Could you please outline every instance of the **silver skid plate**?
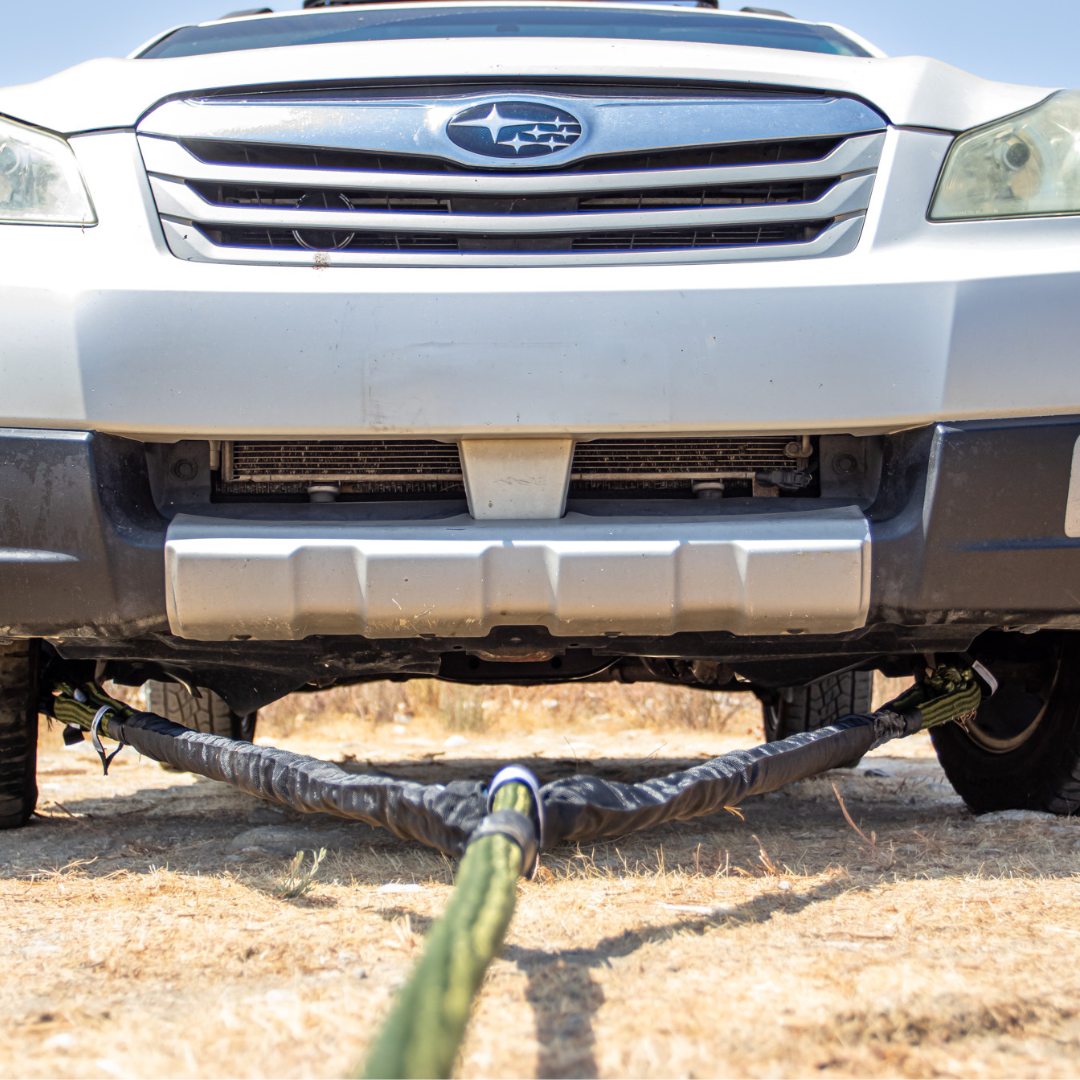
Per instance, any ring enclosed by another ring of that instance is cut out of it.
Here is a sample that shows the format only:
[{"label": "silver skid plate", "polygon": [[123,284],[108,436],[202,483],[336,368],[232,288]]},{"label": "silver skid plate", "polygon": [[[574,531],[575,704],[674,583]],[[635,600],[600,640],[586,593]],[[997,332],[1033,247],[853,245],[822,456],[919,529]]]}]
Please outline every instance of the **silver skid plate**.
[{"label": "silver skid plate", "polygon": [[855,507],[804,512],[655,520],[599,519],[573,514],[553,522],[478,522],[466,517],[431,523],[272,523],[177,516],[169,527],[166,549],[168,615],[173,634],[190,639],[296,640],[315,634],[399,638],[427,635],[476,638],[498,625],[542,625],[558,636],[611,634],[666,635],[681,631],[728,631],[743,635],[795,632],[836,633],[865,624],[869,600],[870,538],[867,520]]}]

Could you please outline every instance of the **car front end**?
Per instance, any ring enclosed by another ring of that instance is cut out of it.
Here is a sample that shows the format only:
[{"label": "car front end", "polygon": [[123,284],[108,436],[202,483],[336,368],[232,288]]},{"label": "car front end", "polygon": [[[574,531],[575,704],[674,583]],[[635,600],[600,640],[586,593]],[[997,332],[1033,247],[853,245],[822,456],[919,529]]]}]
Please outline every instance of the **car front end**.
[{"label": "car front end", "polygon": [[[179,28],[125,61],[94,61],[35,85],[0,91],[0,357],[0,632],[11,642],[43,640],[49,664],[83,665],[132,686],[151,679],[210,689],[243,715],[289,692],[377,678],[433,676],[465,682],[658,681],[757,693],[769,705],[790,689],[877,669],[907,675],[931,654],[969,654],[1006,667],[1038,698],[1046,659],[1080,624],[1080,382],[1076,374],[1080,272],[1080,100],[1069,92],[985,82],[928,59],[884,57],[849,32],[781,18],[628,4],[462,3],[352,5]],[[985,739],[1014,739],[1008,718]]]}]

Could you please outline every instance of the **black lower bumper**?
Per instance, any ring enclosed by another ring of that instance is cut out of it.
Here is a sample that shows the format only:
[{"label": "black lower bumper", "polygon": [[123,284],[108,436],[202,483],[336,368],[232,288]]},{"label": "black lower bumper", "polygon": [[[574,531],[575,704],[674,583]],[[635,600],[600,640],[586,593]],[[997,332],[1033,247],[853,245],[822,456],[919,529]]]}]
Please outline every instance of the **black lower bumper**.
[{"label": "black lower bumper", "polygon": [[[1074,447],[1080,435],[1080,416],[939,424],[886,438],[880,491],[867,511],[872,533],[872,591],[868,628],[922,628],[921,640],[937,626],[952,640],[963,627],[975,634],[986,628],[1080,628],[1080,540],[1065,535],[1065,517]],[[0,429],[0,634],[18,637],[130,639],[169,633],[165,607],[164,541],[168,522],[153,501],[143,446],[133,441],[92,433]],[[731,635],[719,634],[713,655],[723,655],[722,640],[732,645]],[[692,652],[706,650],[700,640]]]},{"label": "black lower bumper", "polygon": [[157,511],[151,493],[143,445],[132,441],[93,433],[0,429],[0,633],[16,637],[124,637],[167,630],[163,558],[167,521]]},{"label": "black lower bumper", "polygon": [[867,512],[871,522],[873,579],[869,623],[903,625],[962,624],[974,627],[1080,628],[1080,539],[1064,534],[1074,448],[1080,435],[1080,416],[1056,418],[1018,419],[941,424],[888,438],[878,498]]}]

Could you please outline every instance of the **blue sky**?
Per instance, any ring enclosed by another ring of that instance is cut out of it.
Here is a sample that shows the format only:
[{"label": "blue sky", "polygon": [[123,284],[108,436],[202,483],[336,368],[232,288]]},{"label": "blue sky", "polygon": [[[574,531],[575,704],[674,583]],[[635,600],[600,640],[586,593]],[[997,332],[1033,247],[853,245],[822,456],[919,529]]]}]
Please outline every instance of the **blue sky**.
[{"label": "blue sky", "polygon": [[[1033,5],[1003,0],[757,0],[761,6],[777,6],[800,18],[837,22],[851,27],[892,55],[918,54],[930,55],[987,78],[1044,86],[1080,87],[1080,0],[1041,0]],[[301,0],[143,0],[0,0],[0,86],[32,81],[96,56],[122,56],[170,25],[214,19],[238,8],[269,5],[279,11],[298,6]],[[741,2],[721,0],[723,7],[738,8]]]}]

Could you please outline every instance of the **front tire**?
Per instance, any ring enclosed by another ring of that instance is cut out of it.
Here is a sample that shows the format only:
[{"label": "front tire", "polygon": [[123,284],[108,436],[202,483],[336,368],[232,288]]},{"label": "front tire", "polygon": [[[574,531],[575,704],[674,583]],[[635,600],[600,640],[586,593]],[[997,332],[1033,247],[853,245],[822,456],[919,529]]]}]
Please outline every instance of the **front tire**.
[{"label": "front tire", "polygon": [[233,711],[221,696],[205,688],[199,690],[200,696],[196,697],[180,684],[151,681],[146,684],[148,710],[193,730],[209,734],[221,735],[246,742],[252,742],[254,738],[257,713],[240,714]]},{"label": "front tire", "polygon": [[1068,634],[1046,644],[1037,640],[1017,656],[987,662],[1000,681],[996,695],[983,701],[974,719],[931,728],[931,736],[941,764],[952,785],[975,814],[1008,809],[1031,809],[1067,815],[1080,811],[1080,635]]},{"label": "front tire", "polygon": [[26,824],[35,808],[38,795],[36,780],[36,758],[38,735],[38,667],[39,641],[23,640],[0,646],[0,829],[18,828]]}]

